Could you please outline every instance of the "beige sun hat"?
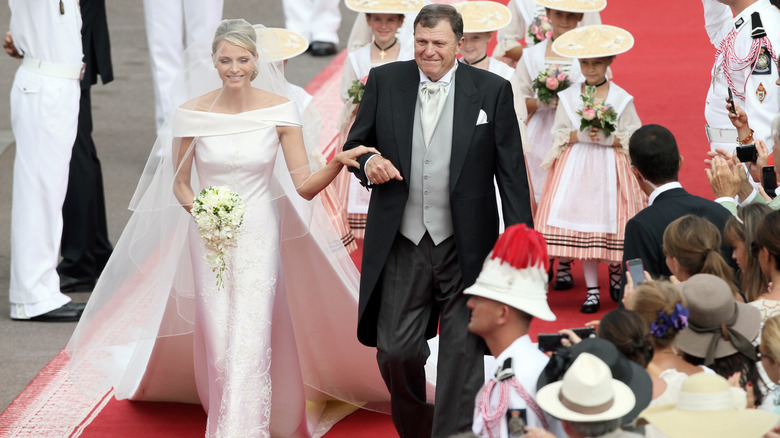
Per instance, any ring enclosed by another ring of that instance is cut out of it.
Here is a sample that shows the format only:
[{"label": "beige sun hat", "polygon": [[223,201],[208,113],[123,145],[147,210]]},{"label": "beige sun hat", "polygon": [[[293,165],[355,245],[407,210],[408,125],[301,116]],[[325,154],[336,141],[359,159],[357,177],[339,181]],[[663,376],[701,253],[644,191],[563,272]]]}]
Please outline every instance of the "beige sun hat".
[{"label": "beige sun hat", "polygon": [[345,5],[350,9],[357,12],[381,14],[400,14],[417,13],[425,4],[423,0],[345,0]]},{"label": "beige sun hat", "polygon": [[619,27],[608,25],[593,25],[573,29],[558,37],[553,43],[552,49],[557,54],[564,57],[581,59],[588,58],[597,58],[611,56],[626,52],[634,46],[634,38],[629,32]]},{"label": "beige sun hat", "polygon": [[461,15],[463,20],[463,33],[469,33],[488,32],[500,29],[508,25],[511,21],[512,15],[509,9],[502,4],[494,1],[467,1],[454,4],[453,5]]},{"label": "beige sun hat", "polygon": [[605,9],[607,4],[606,0],[536,0],[537,3],[547,8],[556,10],[576,13],[597,12]]},{"label": "beige sun hat", "polygon": [[548,281],[546,265],[549,261],[546,249],[546,242],[540,233],[520,223],[506,228],[505,232],[500,235],[491,253],[484,262],[482,270],[474,284],[464,290],[464,294],[482,296],[505,304],[546,321],[555,321],[556,317],[550,309],[547,300],[547,285]]},{"label": "beige sun hat", "polygon": [[256,27],[257,44],[268,56],[271,60],[275,62],[287,60],[304,53],[307,49],[309,43],[305,37],[293,31],[282,28],[272,28]]},{"label": "beige sun hat", "polygon": [[636,399],[631,389],[625,383],[613,378],[609,367],[600,359],[593,354],[584,352],[578,356],[564,375],[563,380],[548,384],[537,391],[537,402],[542,409],[551,415],[559,419],[574,422],[594,422],[607,421],[621,418],[630,412],[635,405]]},{"label": "beige sun hat", "polygon": [[715,374],[697,373],[683,380],[677,403],[656,406],[645,409],[640,415],[638,424],[650,423],[670,438],[701,438],[724,437],[756,438],[761,437],[772,428],[778,420],[778,416],[768,412],[756,409],[746,409],[746,395],[741,389],[730,386],[725,378]]}]

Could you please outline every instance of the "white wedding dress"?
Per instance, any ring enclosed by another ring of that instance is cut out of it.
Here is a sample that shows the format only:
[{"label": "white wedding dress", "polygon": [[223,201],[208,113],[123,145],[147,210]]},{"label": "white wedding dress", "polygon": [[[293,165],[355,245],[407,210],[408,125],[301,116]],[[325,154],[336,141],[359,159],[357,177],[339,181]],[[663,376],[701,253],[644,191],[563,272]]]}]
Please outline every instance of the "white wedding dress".
[{"label": "white wedding dress", "polygon": [[[194,219],[176,204],[157,211],[145,211],[142,199],[116,247],[129,254],[135,269],[128,269],[124,259],[110,261],[67,350],[73,355],[71,377],[81,387],[103,391],[113,387],[118,399],[201,403],[208,414],[208,437],[303,437],[323,435],[331,425],[358,406],[389,412],[389,396],[376,364],[375,349],[360,345],[356,338],[358,287],[358,273],[318,200],[305,201],[296,194],[284,163],[276,126],[300,126],[298,111],[293,101],[276,106],[233,114],[177,109],[172,124],[173,138],[194,137],[194,190],[224,184],[241,196],[247,206],[236,247],[230,248],[223,288],[216,285],[216,275],[202,257],[204,249]],[[156,232],[157,222],[172,223]]]}]

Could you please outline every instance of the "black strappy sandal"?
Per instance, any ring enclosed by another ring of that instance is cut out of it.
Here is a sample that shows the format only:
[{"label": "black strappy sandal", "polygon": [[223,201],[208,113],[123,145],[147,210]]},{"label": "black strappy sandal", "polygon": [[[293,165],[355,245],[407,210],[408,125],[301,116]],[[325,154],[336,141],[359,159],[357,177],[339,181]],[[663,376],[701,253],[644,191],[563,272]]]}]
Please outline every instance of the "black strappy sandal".
[{"label": "black strappy sandal", "polygon": [[610,295],[611,299],[615,302],[619,302],[621,291],[622,272],[620,264],[609,264]]},{"label": "black strappy sandal", "polygon": [[571,269],[572,260],[566,262],[559,260],[557,270],[555,281],[553,285],[553,290],[567,290],[572,288],[574,284]]},{"label": "black strappy sandal", "polygon": [[[585,301],[582,305],[580,309],[582,313],[590,314],[598,312],[600,305],[600,294],[598,291],[601,288],[597,287],[588,287],[587,290],[587,296]],[[597,292],[589,292],[592,290],[596,290]]]}]

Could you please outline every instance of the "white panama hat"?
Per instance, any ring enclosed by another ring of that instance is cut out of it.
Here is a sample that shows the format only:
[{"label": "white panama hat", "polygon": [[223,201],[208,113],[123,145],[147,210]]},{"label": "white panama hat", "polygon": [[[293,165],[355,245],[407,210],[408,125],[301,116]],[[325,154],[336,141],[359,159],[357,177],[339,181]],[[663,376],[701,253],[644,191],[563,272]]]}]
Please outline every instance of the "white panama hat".
[{"label": "white panama hat", "polygon": [[536,0],[537,3],[547,8],[555,10],[577,13],[596,12],[603,10],[607,4],[607,0]]},{"label": "white panama hat", "polygon": [[417,13],[425,4],[423,0],[345,0],[345,5],[350,9],[357,12],[381,14],[402,14]]},{"label": "white panama hat", "polygon": [[509,9],[502,4],[495,1],[488,1],[481,0],[477,1],[469,1],[453,4],[461,15],[463,20],[463,33],[491,32],[502,28],[508,25],[511,21],[512,15]]},{"label": "white panama hat", "polygon": [[475,283],[464,291],[465,294],[480,296],[503,303],[546,321],[553,321],[557,318],[550,309],[547,300],[547,272],[546,265],[549,261],[546,249],[546,242],[540,233],[520,223],[507,228],[497,241],[492,252],[487,258]]},{"label": "white panama hat", "polygon": [[537,395],[537,402],[542,409],[551,415],[559,419],[574,422],[594,422],[607,421],[621,418],[630,412],[634,406],[636,399],[631,389],[624,383],[613,378],[609,367],[601,360],[593,354],[584,352],[579,355],[566,372],[562,380],[551,383],[538,390]]},{"label": "white panama hat", "polygon": [[634,46],[634,38],[629,32],[619,27],[608,25],[593,25],[573,29],[558,37],[553,43],[552,50],[557,54],[564,57],[581,59],[590,58],[596,58],[612,56],[626,52]]}]

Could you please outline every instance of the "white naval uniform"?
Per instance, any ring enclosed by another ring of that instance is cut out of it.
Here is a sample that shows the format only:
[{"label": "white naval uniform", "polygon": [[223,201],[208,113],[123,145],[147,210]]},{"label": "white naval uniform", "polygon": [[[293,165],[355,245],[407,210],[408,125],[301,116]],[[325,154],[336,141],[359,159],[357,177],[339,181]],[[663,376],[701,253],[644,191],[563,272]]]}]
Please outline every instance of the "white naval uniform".
[{"label": "white naval uniform", "polygon": [[[537,381],[539,376],[549,360],[548,356],[541,352],[531,340],[527,334],[516,340],[496,357],[496,361],[500,366],[509,357],[513,359],[514,376],[530,396],[535,399],[537,391]],[[543,423],[515,389],[510,386],[508,409],[526,409],[527,424],[532,427],[543,427]],[[488,436],[485,422],[479,410],[479,400],[482,388],[477,394],[472,430],[476,434],[480,436]],[[544,414],[550,432],[559,437],[566,435],[561,426],[560,422],[548,414]],[[500,382],[496,382],[496,385],[490,395],[490,412],[494,411],[498,405],[500,394]],[[506,415],[503,415],[500,426],[500,438],[508,438]],[[497,380],[495,376],[491,375],[490,380]]]},{"label": "white naval uniform", "polygon": [[62,0],[62,11],[59,2],[47,0],[8,0],[11,13],[10,30],[16,48],[25,58],[16,73],[10,96],[12,127],[16,142],[13,181],[13,198],[11,220],[11,260],[9,298],[11,303],[11,317],[22,319],[40,315],[61,307],[72,300],[60,292],[59,277],[56,271],[62,230],[62,207],[67,189],[70,158],[77,131],[80,94],[80,76],[82,65],[81,18],[78,0]]},{"label": "white naval uniform", "polygon": [[[705,16],[705,27],[711,42],[717,50],[731,31],[735,29],[734,51],[738,57],[745,58],[749,52],[753,40],[751,36],[752,26],[751,15],[755,12],[759,13],[768,38],[776,55],[780,55],[780,12],[767,0],[758,0],[733,18],[731,9],[715,0],[703,0]],[[778,77],[776,61],[770,60],[771,74],[751,74],[751,68],[735,69],[730,74],[736,91],[744,95],[744,100],[735,93],[734,100],[747,113],[751,128],[755,131],[754,138],[766,140],[771,146],[770,131],[771,121],[778,112],[779,105],[778,88],[775,82]],[[728,95],[728,84],[723,68],[723,54],[716,61],[712,70],[712,80],[708,91],[705,108],[705,117],[707,125],[718,130],[710,129],[712,151],[718,146],[732,152],[736,146],[737,131],[731,123],[725,106]],[[757,91],[762,85],[765,91],[763,101],[759,98]],[[740,67],[745,65],[734,63]]]},{"label": "white naval uniform", "polygon": [[310,42],[318,41],[339,44],[339,39],[337,34],[341,21],[341,16],[339,8],[340,0],[283,0],[283,5],[285,16],[285,27],[302,35]]},{"label": "white naval uniform", "polygon": [[176,75],[185,63],[184,50],[200,36],[206,34],[213,34],[222,18],[224,0],[144,0],[144,13],[154,87],[155,99],[155,118],[158,134],[172,106],[171,91]]}]

